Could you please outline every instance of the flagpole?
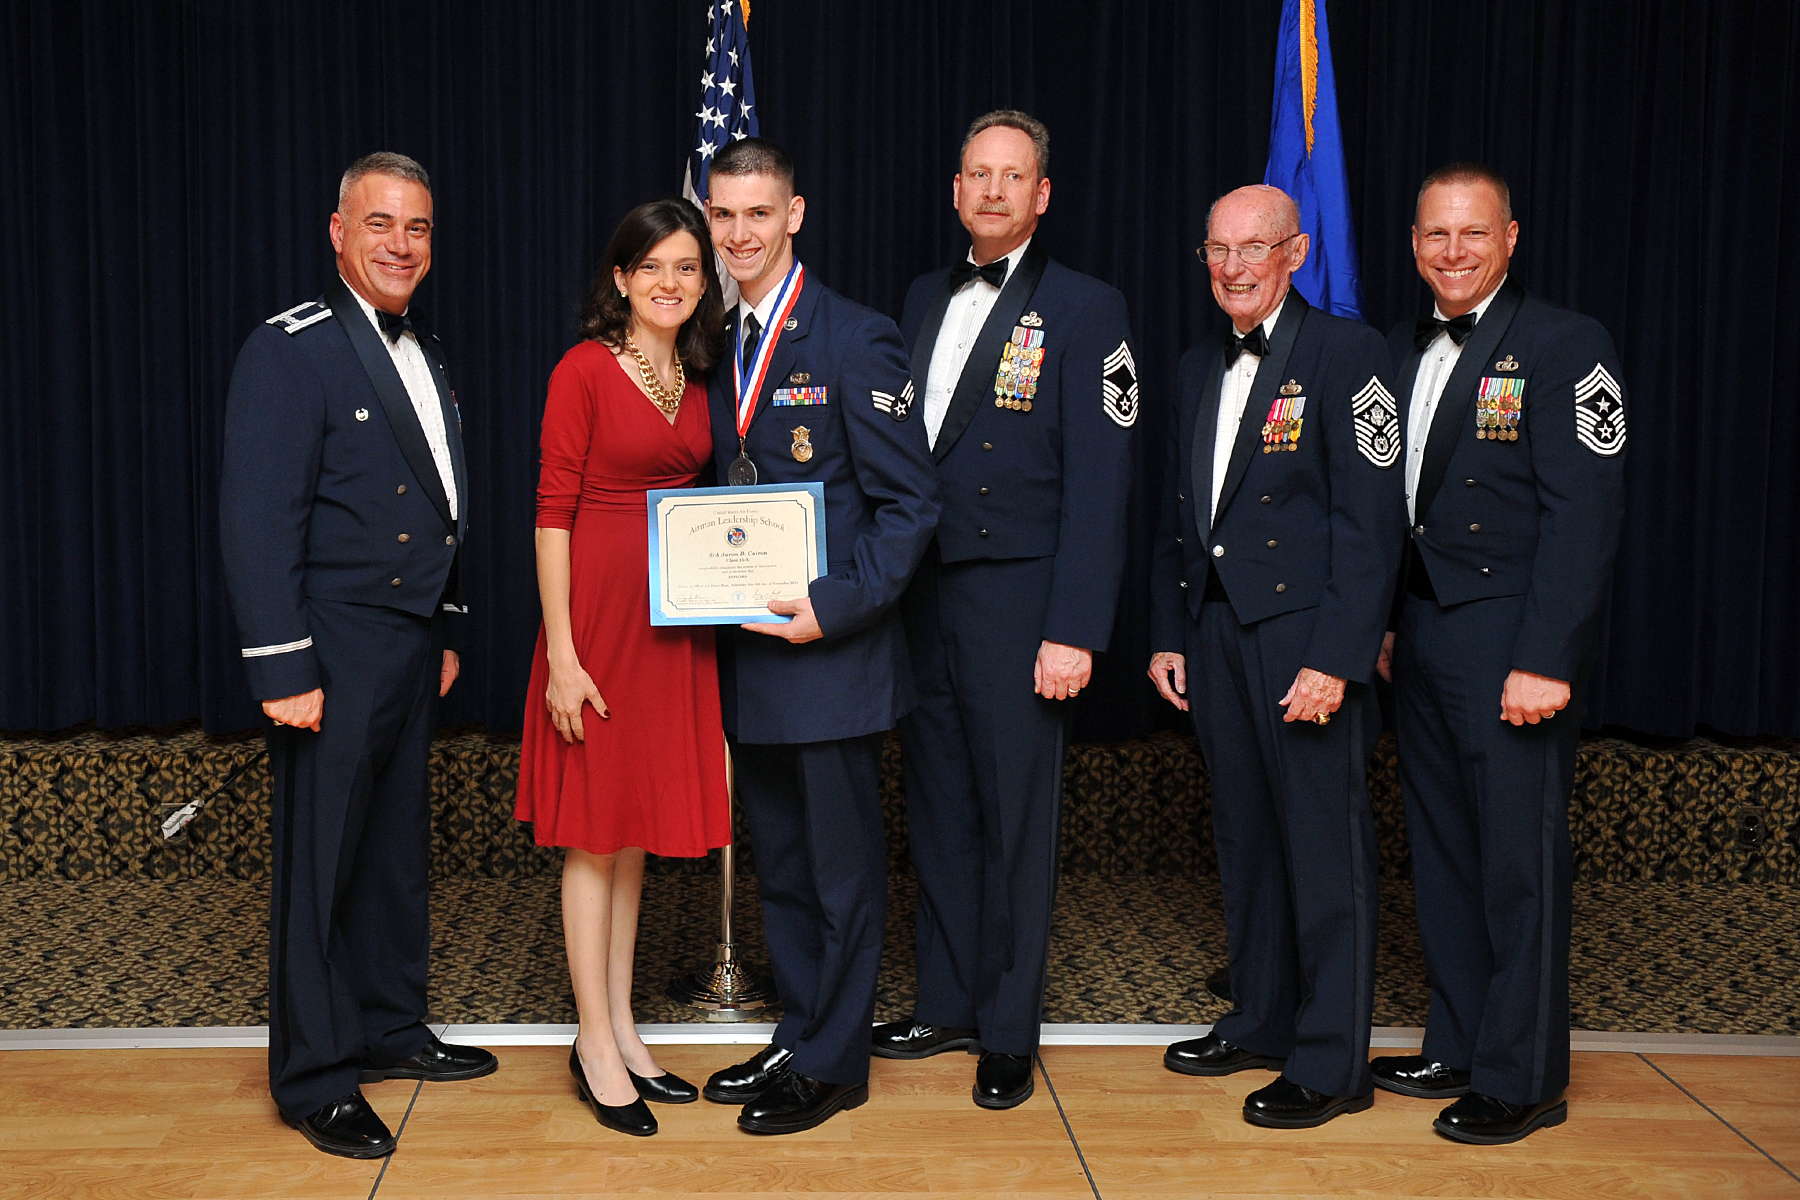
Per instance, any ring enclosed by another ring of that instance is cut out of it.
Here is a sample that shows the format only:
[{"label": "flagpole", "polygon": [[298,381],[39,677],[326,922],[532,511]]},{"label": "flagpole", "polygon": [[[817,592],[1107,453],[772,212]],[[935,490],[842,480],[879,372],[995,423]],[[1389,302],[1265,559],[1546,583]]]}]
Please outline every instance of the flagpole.
[{"label": "flagpole", "polygon": [[[774,992],[761,973],[747,968],[736,956],[733,934],[733,913],[735,894],[735,846],[730,840],[721,849],[721,932],[712,966],[685,973],[670,982],[664,992],[671,1000],[703,1010],[707,1021],[727,1022],[746,1021],[760,1015],[774,1003]],[[728,744],[726,750],[728,818],[735,815],[737,804],[735,773]]]}]

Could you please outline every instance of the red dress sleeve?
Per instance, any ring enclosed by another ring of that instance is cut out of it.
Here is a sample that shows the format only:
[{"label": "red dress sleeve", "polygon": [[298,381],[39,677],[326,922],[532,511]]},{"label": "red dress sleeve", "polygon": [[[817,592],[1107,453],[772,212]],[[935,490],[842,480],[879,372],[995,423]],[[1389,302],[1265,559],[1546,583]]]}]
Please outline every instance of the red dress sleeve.
[{"label": "red dress sleeve", "polygon": [[593,375],[582,360],[591,358],[592,348],[583,343],[571,349],[558,364],[550,379],[540,438],[540,477],[537,492],[537,528],[572,530],[582,488],[584,468],[591,442],[594,414]]}]

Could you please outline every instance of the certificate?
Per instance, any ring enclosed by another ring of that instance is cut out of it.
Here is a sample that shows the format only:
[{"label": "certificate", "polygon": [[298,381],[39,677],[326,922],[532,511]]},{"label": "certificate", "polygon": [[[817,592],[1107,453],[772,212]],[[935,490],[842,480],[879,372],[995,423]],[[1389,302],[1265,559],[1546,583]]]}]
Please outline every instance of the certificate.
[{"label": "certificate", "polygon": [[769,600],[806,598],[810,581],[826,572],[827,546],[822,514],[823,484],[812,483],[648,490],[650,615],[652,625],[735,624],[751,621],[784,622],[792,619],[768,611]]}]

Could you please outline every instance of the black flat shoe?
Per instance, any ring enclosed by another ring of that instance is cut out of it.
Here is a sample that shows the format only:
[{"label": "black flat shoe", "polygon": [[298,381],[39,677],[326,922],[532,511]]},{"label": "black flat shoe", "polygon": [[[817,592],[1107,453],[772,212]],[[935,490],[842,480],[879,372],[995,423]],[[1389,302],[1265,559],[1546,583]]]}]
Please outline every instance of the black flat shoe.
[{"label": "black flat shoe", "polygon": [[447,1044],[431,1034],[426,1045],[413,1055],[396,1063],[379,1067],[365,1064],[360,1070],[359,1083],[366,1084],[389,1079],[403,1079],[442,1082],[468,1080],[494,1073],[498,1065],[496,1056],[482,1048]]},{"label": "black flat shoe", "polygon": [[820,1081],[789,1070],[779,1082],[745,1105],[737,1120],[739,1127],[751,1133],[776,1135],[799,1132],[816,1127],[837,1112],[859,1107],[868,1100],[867,1082],[843,1086]]},{"label": "black flat shoe", "polygon": [[392,1153],[398,1144],[396,1138],[358,1090],[331,1102],[301,1120],[288,1122],[320,1150],[334,1155],[356,1159],[380,1158]]},{"label": "black flat shoe", "polygon": [[1234,1003],[1234,999],[1231,984],[1229,964],[1210,973],[1205,982],[1205,986],[1208,992],[1227,1003]]},{"label": "black flat shoe", "polygon": [[971,1054],[981,1053],[976,1030],[938,1027],[912,1020],[891,1022],[874,1026],[871,1032],[871,1051],[875,1056],[892,1059],[911,1060],[923,1059],[951,1049],[964,1048]]},{"label": "black flat shoe", "polygon": [[589,1106],[599,1123],[606,1127],[631,1136],[646,1137],[658,1132],[658,1123],[641,1096],[622,1106],[606,1105],[598,1101],[587,1081],[576,1049],[572,1044],[570,1059],[570,1071],[575,1080],[579,1098]]},{"label": "black flat shoe", "polygon": [[1443,1110],[1432,1126],[1441,1135],[1462,1142],[1481,1145],[1502,1145],[1519,1141],[1537,1129],[1563,1124],[1567,1118],[1567,1102],[1560,1096],[1531,1105],[1515,1105],[1471,1091]]},{"label": "black flat shoe", "polygon": [[1383,1089],[1406,1096],[1425,1099],[1452,1099],[1466,1094],[1470,1087],[1470,1072],[1456,1070],[1421,1055],[1377,1057],[1371,1063],[1375,1084]]},{"label": "black flat shoe", "polygon": [[1329,1096],[1297,1084],[1283,1076],[1246,1096],[1243,1109],[1245,1121],[1254,1125],[1283,1129],[1301,1129],[1317,1127],[1342,1114],[1365,1111],[1372,1106],[1372,1094],[1360,1096]]},{"label": "black flat shoe", "polygon": [[709,1079],[702,1092],[706,1099],[717,1103],[739,1105],[747,1104],[786,1078],[791,1072],[791,1052],[772,1044],[748,1060],[714,1073]]},{"label": "black flat shoe", "polygon": [[694,1085],[666,1070],[662,1075],[647,1077],[640,1076],[626,1069],[640,1097],[648,1101],[669,1104],[682,1104],[696,1102],[701,1093]]},{"label": "black flat shoe", "polygon": [[972,1095],[976,1106],[996,1110],[1010,1109],[1024,1103],[1034,1092],[1033,1056],[984,1052],[979,1061]]},{"label": "black flat shoe", "polygon": [[1174,1043],[1164,1052],[1164,1066],[1171,1071],[1194,1076],[1221,1076],[1256,1068],[1278,1071],[1284,1067],[1286,1059],[1260,1054],[1228,1042],[1215,1033],[1209,1033],[1203,1037]]}]

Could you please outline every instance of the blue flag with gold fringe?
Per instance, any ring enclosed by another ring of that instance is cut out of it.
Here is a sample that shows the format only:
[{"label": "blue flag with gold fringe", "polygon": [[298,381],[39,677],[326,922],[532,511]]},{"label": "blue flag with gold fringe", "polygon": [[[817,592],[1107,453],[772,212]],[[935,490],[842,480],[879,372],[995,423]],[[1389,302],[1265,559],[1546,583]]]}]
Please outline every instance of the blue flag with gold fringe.
[{"label": "blue flag with gold fringe", "polygon": [[1310,253],[1291,281],[1312,304],[1339,316],[1361,320],[1363,299],[1327,25],[1325,0],[1285,0],[1279,36],[1269,154],[1264,183],[1284,190],[1300,207],[1301,231],[1310,235]]}]

